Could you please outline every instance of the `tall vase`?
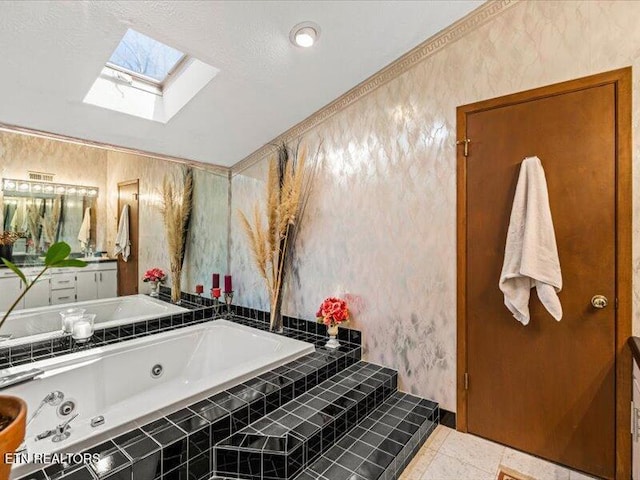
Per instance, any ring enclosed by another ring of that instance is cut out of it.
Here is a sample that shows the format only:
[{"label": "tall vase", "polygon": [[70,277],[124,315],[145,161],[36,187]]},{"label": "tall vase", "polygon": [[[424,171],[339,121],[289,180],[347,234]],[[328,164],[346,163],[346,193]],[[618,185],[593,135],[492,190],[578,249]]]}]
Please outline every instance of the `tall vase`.
[{"label": "tall vase", "polygon": [[181,304],[181,269],[172,269],[171,274],[172,280],[171,278],[172,283],[171,290],[171,299],[173,303],[177,304]]},{"label": "tall vase", "polygon": [[272,299],[270,313],[270,331],[277,333],[283,333],[284,329],[283,324],[282,314],[281,310],[282,298],[281,292],[277,292],[279,293]]}]

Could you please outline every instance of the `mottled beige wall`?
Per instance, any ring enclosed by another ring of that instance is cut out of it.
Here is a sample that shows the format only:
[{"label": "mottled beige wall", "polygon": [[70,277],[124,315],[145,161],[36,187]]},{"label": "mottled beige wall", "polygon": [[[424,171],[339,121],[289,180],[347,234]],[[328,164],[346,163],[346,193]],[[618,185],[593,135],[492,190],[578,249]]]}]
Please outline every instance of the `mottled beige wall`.
[{"label": "mottled beige wall", "polygon": [[[181,168],[179,164],[157,159],[113,151],[109,151],[107,189],[109,193],[109,199],[107,207],[107,243],[109,252],[113,252],[117,232],[118,182],[139,179],[139,272],[141,277],[148,268],[159,267],[169,273],[168,251],[166,247],[164,227],[159,209],[160,190],[165,174],[179,181]],[[227,269],[227,245],[228,177],[215,174],[207,171],[194,169],[194,198],[193,213],[183,273],[182,290],[194,292],[197,282],[210,287],[212,272],[224,273]],[[142,294],[148,290],[140,278],[139,283],[139,290]]]},{"label": "mottled beige wall", "polygon": [[[99,187],[99,195],[96,202],[96,237],[95,244],[97,250],[103,250],[106,245],[106,209],[107,151],[101,149],[21,134],[0,131],[0,177],[7,178],[28,179],[28,171],[35,171],[55,174],[55,182],[69,184]],[[74,251],[79,251],[80,247],[79,243],[71,246]]]},{"label": "mottled beige wall", "polygon": [[[492,20],[414,66],[411,70],[365,96],[305,134],[303,139],[313,150],[322,140],[323,169],[309,205],[294,272],[285,301],[285,313],[312,319],[320,301],[329,294],[349,294],[356,298],[354,327],[364,330],[365,359],[398,368],[401,388],[440,401],[443,407],[455,411],[456,327],[456,106],[630,65],[637,71],[640,66],[640,2],[585,1],[530,1],[517,3]],[[264,161],[232,178],[231,272],[235,278],[238,303],[267,310],[268,305],[261,280],[257,276],[235,212],[238,208],[246,209],[263,196],[265,168]],[[634,160],[640,146],[637,129],[640,116],[638,75],[634,80]],[[640,254],[635,247],[635,312],[640,304]],[[638,205],[638,173],[634,178],[634,207]],[[634,221],[634,240],[640,232],[636,215]],[[634,332],[640,333],[640,321],[634,321]]]}]

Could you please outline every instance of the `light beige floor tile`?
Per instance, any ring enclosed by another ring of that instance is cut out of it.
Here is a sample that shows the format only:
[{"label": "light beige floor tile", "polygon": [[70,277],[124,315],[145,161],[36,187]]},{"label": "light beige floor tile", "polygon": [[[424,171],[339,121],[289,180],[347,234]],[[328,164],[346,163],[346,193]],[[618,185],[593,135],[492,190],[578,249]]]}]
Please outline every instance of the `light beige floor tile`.
[{"label": "light beige floor tile", "polygon": [[437,451],[450,433],[453,429],[440,425],[438,425],[434,431],[430,435],[427,439],[423,447],[429,448]]},{"label": "light beige floor tile", "polygon": [[465,463],[458,459],[439,452],[427,468],[420,480],[495,480],[496,474],[487,472]]},{"label": "light beige floor tile", "polygon": [[569,480],[570,470],[552,463],[512,449],[507,447],[501,460],[501,464],[511,469],[533,477],[537,480]]},{"label": "light beige floor tile", "polygon": [[428,448],[423,447],[414,458],[408,467],[411,469],[409,480],[420,479],[422,475],[426,470],[433,460],[437,454],[435,450]]},{"label": "light beige floor tile", "polygon": [[505,450],[505,447],[472,435],[466,434],[452,430],[444,441],[438,452],[458,459],[477,468],[489,473],[496,473],[498,467],[503,454]]},{"label": "light beige floor tile", "polygon": [[508,469],[538,480],[597,480],[597,478],[586,475],[535,457],[468,434],[464,434],[443,426],[438,426],[428,439],[402,475],[400,480],[471,480],[488,478],[495,480],[498,466],[502,465]]}]

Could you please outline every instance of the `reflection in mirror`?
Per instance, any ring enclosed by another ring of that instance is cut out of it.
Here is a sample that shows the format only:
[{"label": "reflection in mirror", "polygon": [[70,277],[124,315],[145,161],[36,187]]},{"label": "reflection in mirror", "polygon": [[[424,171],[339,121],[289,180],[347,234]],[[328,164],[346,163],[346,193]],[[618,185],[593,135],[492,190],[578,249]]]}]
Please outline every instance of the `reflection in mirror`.
[{"label": "reflection in mirror", "polygon": [[[90,265],[81,269],[53,269],[47,272],[20,302],[10,319],[0,328],[0,348],[62,336],[60,310],[80,306],[96,316],[95,329],[114,328],[140,320],[142,315],[165,317],[175,313],[170,302],[151,299],[149,284],[142,282],[145,270],[156,267],[168,272],[170,267],[162,216],[158,208],[159,189],[165,176],[177,174],[185,163],[153,157],[33,135],[0,131],[0,232],[20,232],[20,237],[13,246],[13,259],[31,280],[41,269],[43,256],[50,243],[64,241],[70,245],[75,257],[81,257]],[[203,290],[209,292],[213,272],[227,272],[229,178],[227,170],[194,168],[194,189],[192,219],[187,240],[182,280],[182,292],[195,292],[195,285],[204,285]],[[114,253],[119,224],[119,183],[139,182],[138,241],[131,253],[137,257],[138,269],[131,269],[131,280],[140,295],[117,297],[117,279],[126,273]],[[0,312],[7,310],[22,291],[22,282],[14,272],[0,264]],[[195,296],[191,305],[184,304],[188,309],[200,307],[206,298]],[[86,246],[78,239],[88,227]],[[169,278],[163,287],[171,287]]]},{"label": "reflection in mirror", "polygon": [[3,230],[17,232],[20,236],[13,246],[13,255],[40,255],[46,252],[50,245],[59,241],[63,241],[69,244],[74,252],[83,252],[94,246],[95,228],[91,226],[91,219],[95,217],[96,197],[73,194],[62,194],[39,192],[12,192],[5,189],[3,205]]},{"label": "reflection in mirror", "polygon": [[174,314],[180,314],[188,311],[188,309],[164,301],[151,298],[145,295],[134,295],[124,297],[103,299],[64,305],[56,305],[17,311],[11,314],[3,326],[0,337],[0,348],[56,338],[61,338],[71,332],[65,331],[65,319],[63,313],[71,308],[82,310],[83,314],[95,315],[95,328],[110,328]]}]

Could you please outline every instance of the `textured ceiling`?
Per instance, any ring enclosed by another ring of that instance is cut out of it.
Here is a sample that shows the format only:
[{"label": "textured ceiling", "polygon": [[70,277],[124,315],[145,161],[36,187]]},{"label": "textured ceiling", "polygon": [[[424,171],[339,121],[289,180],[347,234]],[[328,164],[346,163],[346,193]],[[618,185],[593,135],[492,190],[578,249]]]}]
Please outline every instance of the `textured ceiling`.
[{"label": "textured ceiling", "polygon": [[[433,1],[125,1],[118,2],[8,1],[0,1],[0,49],[2,56],[0,83],[0,122],[224,166],[232,165],[345,92],[421,42],[482,4],[483,0]],[[166,125],[85,104],[83,99],[128,27],[160,40],[220,69],[220,73]],[[320,40],[312,49],[297,49],[289,43],[288,34],[294,24],[308,20],[316,22],[322,29]]]}]

